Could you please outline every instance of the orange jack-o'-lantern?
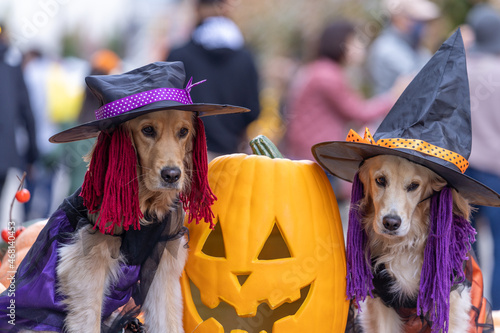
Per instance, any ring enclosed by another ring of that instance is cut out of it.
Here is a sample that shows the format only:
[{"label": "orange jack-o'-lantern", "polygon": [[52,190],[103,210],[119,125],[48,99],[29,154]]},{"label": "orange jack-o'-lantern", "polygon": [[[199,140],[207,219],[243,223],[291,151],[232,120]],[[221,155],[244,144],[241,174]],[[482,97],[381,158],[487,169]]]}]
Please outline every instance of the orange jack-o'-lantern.
[{"label": "orange jack-o'-lantern", "polygon": [[234,154],[220,157],[211,162],[209,168],[209,180],[211,187],[218,199],[212,208],[215,215],[215,227],[212,231],[206,224],[190,224],[190,252],[182,279],[184,302],[184,324],[186,332],[266,332],[270,333],[313,332],[344,332],[348,309],[345,293],[346,284],[345,280],[346,266],[342,227],[336,200],[327,177],[318,165],[309,161],[293,161],[281,158],[272,159],[266,156]]}]

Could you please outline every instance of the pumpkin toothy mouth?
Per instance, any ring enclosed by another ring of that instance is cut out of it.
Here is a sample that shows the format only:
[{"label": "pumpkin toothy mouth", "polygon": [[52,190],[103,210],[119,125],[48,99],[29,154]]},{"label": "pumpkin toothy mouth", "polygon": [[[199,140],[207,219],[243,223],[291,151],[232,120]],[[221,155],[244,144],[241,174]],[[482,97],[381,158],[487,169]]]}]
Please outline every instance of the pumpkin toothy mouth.
[{"label": "pumpkin toothy mouth", "polygon": [[312,283],[300,289],[300,298],[293,302],[285,303],[275,308],[274,310],[270,308],[268,304],[264,302],[258,306],[256,315],[251,317],[242,317],[238,316],[233,306],[221,300],[217,308],[211,309],[202,303],[199,289],[195,286],[193,282],[189,279],[192,298],[198,312],[203,321],[213,318],[219,322],[224,328],[224,332],[230,333],[233,330],[242,330],[250,333],[271,332],[275,322],[287,316],[294,316],[301,307],[308,296]]}]

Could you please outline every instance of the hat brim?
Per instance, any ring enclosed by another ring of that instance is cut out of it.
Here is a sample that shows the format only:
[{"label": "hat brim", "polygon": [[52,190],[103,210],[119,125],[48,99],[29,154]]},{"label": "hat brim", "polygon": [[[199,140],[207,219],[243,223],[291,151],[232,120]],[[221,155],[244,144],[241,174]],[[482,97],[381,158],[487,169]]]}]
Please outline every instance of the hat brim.
[{"label": "hat brim", "polygon": [[241,113],[250,111],[249,109],[237,106],[217,104],[196,103],[194,104],[182,104],[171,101],[159,101],[127,112],[120,115],[115,116],[100,120],[91,121],[68,129],[58,133],[49,138],[49,141],[53,143],[64,143],[88,139],[96,137],[102,130],[110,130],[122,123],[151,112],[166,110],[176,110],[197,112],[199,117],[228,114]]},{"label": "hat brim", "polygon": [[405,158],[430,169],[442,177],[464,197],[472,204],[477,205],[493,206],[497,207],[500,206],[500,195],[485,185],[460,172],[456,166],[449,162],[411,150],[403,149],[396,149],[362,143],[339,141],[325,142],[317,144],[312,147],[312,152],[317,162],[325,169],[332,174],[344,180],[352,182],[354,177],[358,170],[362,161],[380,155],[393,155]]}]

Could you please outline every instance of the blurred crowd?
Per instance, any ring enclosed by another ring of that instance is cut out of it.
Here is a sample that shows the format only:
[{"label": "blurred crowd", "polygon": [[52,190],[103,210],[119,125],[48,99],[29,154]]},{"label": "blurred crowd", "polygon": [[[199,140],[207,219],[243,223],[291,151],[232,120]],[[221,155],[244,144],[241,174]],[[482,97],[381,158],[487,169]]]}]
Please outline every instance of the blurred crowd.
[{"label": "blurred crowd", "polygon": [[[168,49],[155,61],[184,61],[188,80],[192,76],[195,81],[205,79],[204,89],[192,89],[193,102],[232,104],[246,107],[252,111],[246,114],[206,119],[206,132],[210,159],[222,154],[249,152],[247,141],[260,132],[268,136],[280,146],[284,155],[292,159],[313,159],[310,148],[313,144],[324,141],[344,140],[350,128],[362,133],[365,126],[374,131],[415,74],[420,70],[436,49],[429,48],[429,25],[443,17],[443,10],[431,0],[385,0],[381,2],[385,16],[380,31],[369,36],[364,28],[367,23],[340,17],[326,23],[318,34],[302,45],[308,49],[300,53],[304,57],[294,56],[277,58],[263,66],[258,55],[246,42],[244,35],[231,15],[236,2],[228,0],[195,0],[193,6],[193,25],[188,39]],[[6,226],[10,211],[10,205],[22,173],[27,172],[27,188],[32,192],[32,200],[23,206],[15,205],[14,217],[21,221],[48,217],[65,197],[77,189],[83,180],[86,168],[82,158],[92,148],[93,140],[57,145],[48,142],[49,136],[74,124],[92,121],[99,103],[84,85],[84,76],[119,73],[127,69],[119,55],[109,49],[98,49],[89,59],[69,58],[55,59],[34,48],[22,54],[9,44],[7,28],[3,27],[0,36],[0,141],[0,194],[0,229]],[[468,174],[500,193],[500,146],[498,142],[500,126],[500,113],[495,111],[500,102],[500,18],[498,10],[486,3],[481,3],[472,7],[461,27],[468,58],[473,126],[473,147]],[[476,227],[486,229],[493,240],[493,250],[495,261],[492,282],[500,282],[500,227],[491,222],[500,217],[499,208],[482,207],[474,214]],[[348,183],[330,178],[340,204],[349,200],[350,190]],[[500,290],[490,290],[493,309],[500,309]],[[459,26],[454,26],[450,31],[442,32],[443,40]]]}]

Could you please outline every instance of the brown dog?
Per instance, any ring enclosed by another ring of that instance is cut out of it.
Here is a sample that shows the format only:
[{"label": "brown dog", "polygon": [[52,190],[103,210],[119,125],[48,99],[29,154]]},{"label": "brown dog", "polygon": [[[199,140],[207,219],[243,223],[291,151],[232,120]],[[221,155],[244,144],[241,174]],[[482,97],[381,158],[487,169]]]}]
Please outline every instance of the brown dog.
[{"label": "brown dog", "polygon": [[[195,135],[193,122],[195,113],[183,111],[170,110],[153,112],[126,122],[122,125],[130,135],[137,154],[137,175],[139,183],[139,201],[141,212],[156,216],[160,221],[168,214],[177,214],[172,208],[179,193],[186,191],[191,183],[193,139]],[[84,326],[88,332],[99,332],[103,300],[109,285],[120,278],[120,263],[125,260],[120,254],[120,238],[96,232],[89,226],[77,233],[73,242],[61,248],[57,271],[60,281],[59,292],[67,296],[65,302],[69,311],[65,323],[69,332],[77,332]],[[145,322],[148,332],[165,332],[165,328],[169,328],[169,332],[183,332],[182,323],[182,301],[179,280],[187,255],[184,245],[186,241],[183,237],[168,243],[168,249],[164,252],[144,304]],[[182,219],[171,219],[177,222],[170,225],[171,233],[179,231],[182,226]],[[144,219],[140,223],[145,225],[151,222]],[[120,228],[115,228],[114,234],[120,234]],[[99,216],[92,216],[95,221]]]}]

